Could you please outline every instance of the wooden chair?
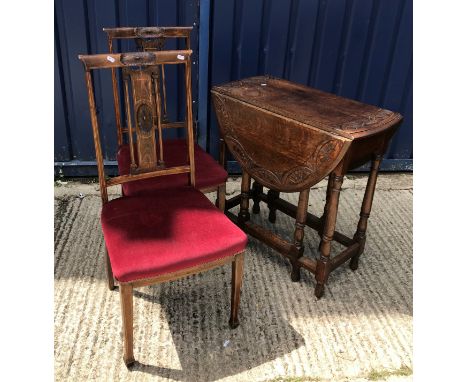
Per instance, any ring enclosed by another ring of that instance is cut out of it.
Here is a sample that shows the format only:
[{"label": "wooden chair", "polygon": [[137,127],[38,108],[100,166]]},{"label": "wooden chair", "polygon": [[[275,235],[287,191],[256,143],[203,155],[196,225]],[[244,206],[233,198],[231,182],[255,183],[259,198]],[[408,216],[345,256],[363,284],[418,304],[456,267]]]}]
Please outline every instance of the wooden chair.
[{"label": "wooden chair", "polygon": [[[246,235],[235,225],[195,187],[194,142],[192,123],[192,109],[190,66],[191,50],[174,51],[87,55],[79,56],[85,67],[86,80],[102,202],[101,222],[106,246],[106,258],[109,289],[115,288],[114,279],[119,283],[123,323],[124,347],[124,360],[127,367],[134,362],[133,349],[133,288],[140,287],[177,279],[214,268],[232,262],[232,285],[230,327],[238,326],[238,314],[243,267],[243,254],[247,241]],[[108,179],[105,175],[91,71],[99,69],[111,69],[115,71],[122,68],[130,161],[129,173]],[[159,96],[158,67],[162,65],[183,65],[185,69],[186,109],[187,151],[185,164],[168,166],[162,141],[161,100]],[[151,194],[128,195],[109,201],[107,191],[109,186],[174,175],[178,174],[185,178],[185,184],[180,187],[167,189],[161,188]]]},{"label": "wooden chair", "polygon": [[[170,39],[183,39],[185,43],[185,49],[190,49],[190,35],[192,27],[122,27],[118,28],[104,28],[108,38],[109,53],[114,53],[114,40],[130,39],[134,40],[137,47],[140,51],[154,52],[164,50],[166,41]],[[194,147],[197,188],[204,193],[217,191],[216,205],[224,209],[226,184],[228,174],[224,167],[217,162],[196,143]],[[130,152],[128,144],[124,143],[123,134],[127,129],[121,125],[120,112],[117,89],[118,84],[116,71],[112,68],[112,78],[114,90],[114,104],[116,116],[119,148],[117,156],[119,175],[128,174],[130,166]],[[161,182],[157,179],[144,180],[125,185],[121,188],[124,195],[150,194],[155,190],[171,187],[179,186],[185,182],[184,178],[179,175],[172,175],[166,182]],[[159,75],[161,83],[160,89],[161,93],[162,114],[161,129],[186,128],[186,121],[169,121],[167,107],[166,76],[165,63],[155,68]],[[164,148],[168,153],[166,160],[172,165],[180,164],[184,160],[186,151],[185,141],[181,139],[169,139],[164,142]]]}]

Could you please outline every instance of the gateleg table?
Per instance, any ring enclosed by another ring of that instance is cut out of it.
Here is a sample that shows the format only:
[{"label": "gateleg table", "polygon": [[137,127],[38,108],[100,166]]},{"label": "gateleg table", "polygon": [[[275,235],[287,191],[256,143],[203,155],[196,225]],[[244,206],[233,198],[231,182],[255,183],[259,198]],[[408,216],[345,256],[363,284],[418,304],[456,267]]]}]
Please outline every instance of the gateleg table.
[{"label": "gateleg table", "polygon": [[[365,248],[367,224],[371,209],[379,167],[390,140],[402,121],[402,116],[398,113],[341,97],[288,81],[267,76],[244,79],[212,88],[212,97],[222,137],[229,150],[242,168],[241,195],[226,202],[226,214],[249,234],[265,243],[290,260],[292,281],[299,281],[301,267],[313,273],[316,280],[315,295],[321,297],[330,272],[349,260],[351,269],[357,270],[359,257]],[[361,166],[371,160],[371,167],[363,200],[357,229],[351,238],[335,230],[340,192],[344,176],[348,170]],[[269,208],[269,220],[274,223],[277,209],[295,218],[295,228],[292,241],[286,240],[261,226],[250,221],[249,199],[253,200],[253,213],[259,213],[259,202],[266,202]],[[328,176],[326,201],[323,214],[320,218],[307,211],[310,188]],[[305,225],[315,229],[321,236],[318,260],[305,256],[303,242]],[[280,198],[280,192],[299,192],[299,200],[296,206]],[[331,258],[331,243],[334,239],[347,248]],[[228,210],[239,203],[241,208],[237,217]],[[263,191],[263,186],[269,189],[267,195]],[[251,190],[251,178],[255,181]]]}]

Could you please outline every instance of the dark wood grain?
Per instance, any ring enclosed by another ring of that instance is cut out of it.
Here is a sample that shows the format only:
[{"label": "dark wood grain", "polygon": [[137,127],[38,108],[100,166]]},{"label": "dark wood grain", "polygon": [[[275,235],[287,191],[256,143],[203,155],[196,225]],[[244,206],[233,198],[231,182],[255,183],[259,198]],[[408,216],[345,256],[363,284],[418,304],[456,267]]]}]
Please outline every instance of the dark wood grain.
[{"label": "dark wood grain", "polygon": [[176,27],[125,27],[103,28],[103,30],[110,38],[117,39],[132,39],[140,37],[149,38],[155,38],[164,37],[169,38],[186,37],[190,36],[193,27],[189,26],[183,27],[178,26]]}]

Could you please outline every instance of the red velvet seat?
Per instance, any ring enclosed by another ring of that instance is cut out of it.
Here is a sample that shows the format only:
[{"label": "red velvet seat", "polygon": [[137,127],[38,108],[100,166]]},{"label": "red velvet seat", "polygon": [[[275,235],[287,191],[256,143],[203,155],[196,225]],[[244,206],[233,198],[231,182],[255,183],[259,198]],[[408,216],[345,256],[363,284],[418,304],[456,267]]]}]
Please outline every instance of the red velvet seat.
[{"label": "red velvet seat", "polygon": [[[214,189],[219,185],[226,182],[228,175],[225,169],[221,166],[207,153],[198,145],[194,144],[195,162],[195,177],[196,181],[195,185],[198,190]],[[182,187],[187,185],[187,175],[183,174],[164,176],[163,178],[153,178],[125,183],[122,187],[124,195],[129,196],[148,194],[160,189],[167,188],[175,188]],[[187,148],[185,139],[168,139],[163,141],[165,162],[167,167],[182,165],[187,163]],[[119,175],[124,175],[129,174],[131,161],[130,156],[129,145],[121,145],[118,151],[117,158],[119,171]]]},{"label": "red velvet seat", "polygon": [[114,277],[121,282],[128,282],[174,272],[236,254],[243,251],[247,243],[247,235],[236,226],[199,191],[187,186],[177,189],[158,190],[157,194],[145,196],[122,197],[104,204],[101,216],[102,227]]}]

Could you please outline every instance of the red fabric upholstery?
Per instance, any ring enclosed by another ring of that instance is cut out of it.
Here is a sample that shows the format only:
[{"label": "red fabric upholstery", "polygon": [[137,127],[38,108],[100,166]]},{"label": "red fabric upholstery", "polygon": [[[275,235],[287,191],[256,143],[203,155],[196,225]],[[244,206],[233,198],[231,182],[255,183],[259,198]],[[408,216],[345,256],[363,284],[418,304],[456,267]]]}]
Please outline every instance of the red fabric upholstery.
[{"label": "red fabric upholstery", "polygon": [[[217,186],[225,182],[228,175],[224,168],[217,163],[211,156],[202,149],[199,145],[195,144],[195,170],[196,188],[200,190]],[[175,188],[186,186],[188,182],[188,176],[185,174],[177,174],[157,178],[159,177],[125,183],[122,187],[124,195],[129,196],[148,194],[156,190],[164,188]],[[164,141],[164,159],[168,167],[187,164],[187,148],[185,139],[168,139]],[[120,175],[130,174],[130,154],[129,145],[122,145],[119,149],[117,156],[118,166]]]},{"label": "red fabric upholstery", "polygon": [[128,282],[173,272],[236,254],[244,250],[247,243],[247,235],[235,225],[200,192],[191,187],[186,186],[179,189],[162,189],[152,195],[142,196],[127,196],[110,201],[103,206],[101,220],[105,241],[114,275],[118,281]]}]

